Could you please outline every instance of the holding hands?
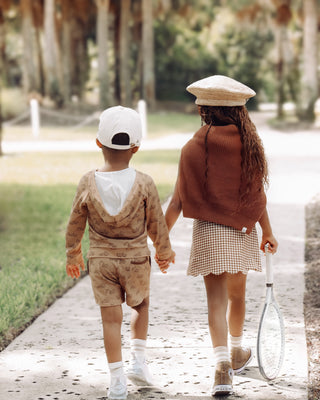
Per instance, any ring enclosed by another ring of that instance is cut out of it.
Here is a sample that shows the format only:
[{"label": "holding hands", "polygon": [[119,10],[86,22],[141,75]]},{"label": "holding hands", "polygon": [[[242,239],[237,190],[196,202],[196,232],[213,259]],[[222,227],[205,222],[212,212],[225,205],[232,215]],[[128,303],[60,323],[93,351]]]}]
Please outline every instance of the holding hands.
[{"label": "holding hands", "polygon": [[160,260],[157,254],[155,256],[155,260],[157,263],[162,273],[167,273],[167,269],[169,268],[169,264],[172,262],[174,265],[175,261],[175,255],[176,255],[174,251],[172,251],[171,255],[168,259],[164,260]]}]

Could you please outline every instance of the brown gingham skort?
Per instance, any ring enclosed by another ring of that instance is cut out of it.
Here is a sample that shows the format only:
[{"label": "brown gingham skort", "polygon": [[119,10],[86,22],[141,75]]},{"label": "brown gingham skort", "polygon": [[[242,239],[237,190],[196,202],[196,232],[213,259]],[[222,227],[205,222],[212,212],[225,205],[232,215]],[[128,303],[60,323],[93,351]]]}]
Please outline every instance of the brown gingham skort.
[{"label": "brown gingham skort", "polygon": [[125,300],[128,306],[134,307],[138,305],[149,295],[150,285],[150,272],[151,270],[150,257],[128,258],[119,258],[95,257],[89,259],[88,265],[89,275],[91,279],[92,287],[96,302],[99,306],[104,307],[121,305]]},{"label": "brown gingham skort", "polygon": [[255,227],[250,234],[247,234],[228,226],[221,225],[206,221],[194,220],[193,225],[193,237],[189,265],[187,274],[193,276],[203,275],[204,276],[211,274],[219,275],[225,272],[234,274],[240,272],[247,274],[249,270],[261,271],[262,270],[257,231]]}]

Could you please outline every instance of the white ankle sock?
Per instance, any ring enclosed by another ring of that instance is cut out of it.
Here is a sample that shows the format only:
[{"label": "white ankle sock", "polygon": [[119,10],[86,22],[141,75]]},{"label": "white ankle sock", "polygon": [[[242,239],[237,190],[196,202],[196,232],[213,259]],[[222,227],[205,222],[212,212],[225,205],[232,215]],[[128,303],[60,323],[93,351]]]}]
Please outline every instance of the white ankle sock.
[{"label": "white ankle sock", "polygon": [[131,339],[131,343],[130,341],[131,347],[131,351],[132,355],[138,359],[138,361],[143,362],[145,361],[146,355],[146,340],[138,339]]},{"label": "white ankle sock", "polygon": [[228,350],[229,349],[225,346],[217,346],[219,347],[214,347],[214,351],[215,361],[216,363],[221,362],[227,361],[230,362],[230,356]]},{"label": "white ankle sock", "polygon": [[241,347],[242,343],[242,339],[243,337],[242,335],[240,336],[235,337],[230,335],[230,343],[231,347]]},{"label": "white ankle sock", "polygon": [[124,375],[123,363],[122,361],[118,361],[120,362],[108,363],[111,377],[112,376],[120,376]]}]

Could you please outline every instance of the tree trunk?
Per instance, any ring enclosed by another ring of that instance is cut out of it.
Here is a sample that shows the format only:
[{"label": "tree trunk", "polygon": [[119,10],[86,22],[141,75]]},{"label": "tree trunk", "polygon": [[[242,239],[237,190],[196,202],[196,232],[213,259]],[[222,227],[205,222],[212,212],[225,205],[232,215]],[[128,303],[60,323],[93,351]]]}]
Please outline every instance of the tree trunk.
[{"label": "tree trunk", "polygon": [[101,110],[107,108],[110,104],[109,72],[108,59],[108,16],[109,6],[110,0],[96,0],[97,8],[97,35],[98,57],[98,75],[100,91],[99,98],[99,103]]},{"label": "tree trunk", "polygon": [[155,107],[155,83],[154,60],[154,43],[153,20],[153,16],[152,1],[148,0],[142,0],[142,58],[143,67],[142,74],[142,81],[143,97],[146,101],[151,110]]},{"label": "tree trunk", "polygon": [[70,5],[70,0],[64,0],[61,5],[62,5],[62,65],[63,87],[63,95],[64,103],[69,103],[71,99],[71,25],[72,9],[72,5]]},{"label": "tree trunk", "polygon": [[131,91],[130,72],[130,68],[129,33],[130,11],[131,0],[121,0],[120,19],[120,70],[120,96],[121,104],[128,106],[131,106],[132,100]]},{"label": "tree trunk", "polygon": [[59,60],[57,50],[56,34],[55,25],[55,0],[45,0],[44,7],[44,62],[45,60],[46,94],[52,99],[53,99],[58,106],[62,106],[62,98],[60,86],[59,81],[58,66]]},{"label": "tree trunk", "polygon": [[286,33],[286,27],[282,25],[277,27],[276,37],[277,57],[276,71],[277,85],[277,118],[282,119],[284,116],[284,112],[283,107],[285,99],[284,91],[285,79],[285,65],[284,50],[283,45],[284,47],[284,41]]},{"label": "tree trunk", "polygon": [[37,71],[35,63],[34,54],[34,32],[32,16],[32,0],[21,0],[20,4],[21,8],[22,18],[22,26],[23,48],[23,85],[25,93],[29,93],[38,90],[36,73]]},{"label": "tree trunk", "polygon": [[90,65],[89,63],[87,47],[86,38],[86,32],[84,24],[79,18],[74,18],[70,21],[71,27],[71,44],[70,53],[71,51],[70,63],[69,70],[70,68],[71,90],[71,96],[77,96],[78,99],[82,99],[85,86],[88,77]]},{"label": "tree trunk", "polygon": [[313,121],[314,119],[314,106],[318,96],[318,89],[317,68],[318,64],[317,49],[317,37],[318,33],[317,28],[318,17],[317,8],[317,0],[303,0],[304,8],[304,17],[303,40],[303,60],[302,83],[302,89],[301,118],[306,120]]},{"label": "tree trunk", "polygon": [[3,13],[1,7],[0,8],[0,156],[4,155],[3,154],[2,145],[2,138],[3,134],[2,127],[2,96],[3,76],[3,54],[4,56],[3,47],[5,42],[4,25],[4,18]]},{"label": "tree trunk", "polygon": [[38,87],[41,95],[43,98],[45,95],[45,76],[44,65],[42,48],[41,43],[41,37],[40,39],[41,33],[39,27],[35,27],[36,31],[35,30],[36,48],[37,60],[39,77],[38,81],[39,81]]}]

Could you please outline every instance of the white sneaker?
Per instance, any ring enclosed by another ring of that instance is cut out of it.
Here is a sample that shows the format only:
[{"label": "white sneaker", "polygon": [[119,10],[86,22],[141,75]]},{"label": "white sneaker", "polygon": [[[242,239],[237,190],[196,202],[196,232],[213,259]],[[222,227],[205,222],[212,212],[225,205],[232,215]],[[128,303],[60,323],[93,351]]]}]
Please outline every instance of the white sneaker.
[{"label": "white sneaker", "polygon": [[127,373],[128,378],[136,385],[139,386],[154,386],[152,376],[146,363],[146,361],[143,362],[139,361],[135,358],[133,358],[130,363],[129,369]]},{"label": "white sneaker", "polygon": [[128,392],[127,391],[127,385],[126,378],[123,374],[119,376],[111,377],[110,387],[108,393],[108,399],[121,400],[126,400]]}]

